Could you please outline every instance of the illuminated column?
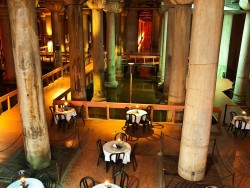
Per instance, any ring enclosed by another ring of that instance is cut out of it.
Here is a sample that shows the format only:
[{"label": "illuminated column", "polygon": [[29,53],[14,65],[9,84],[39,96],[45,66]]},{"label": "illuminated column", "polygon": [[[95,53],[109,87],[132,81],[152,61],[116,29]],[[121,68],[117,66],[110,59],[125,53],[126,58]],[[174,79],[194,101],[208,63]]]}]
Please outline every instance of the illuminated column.
[{"label": "illuminated column", "polygon": [[244,27],[240,52],[237,70],[235,85],[233,97],[233,101],[238,104],[244,104],[246,103],[246,99],[248,88],[249,77],[250,51],[250,3],[246,0],[240,0],[239,4],[242,9],[246,10],[246,14]]},{"label": "illuminated column", "polygon": [[88,50],[89,52],[89,24],[88,17],[90,13],[90,11],[88,10],[83,10],[83,38],[84,48],[84,52],[85,62],[89,63],[89,59],[88,54],[89,56],[88,52],[89,54]]},{"label": "illuminated column", "polygon": [[163,84],[164,80],[165,70],[166,54],[166,50],[167,32],[167,26],[168,16],[167,7],[163,4],[162,3],[160,11],[162,14],[161,34],[160,50],[160,54],[159,69],[157,77],[158,77],[158,84],[159,86]]},{"label": "illuminated column", "polygon": [[218,66],[217,77],[223,77],[223,74],[226,74],[227,69],[228,59],[230,44],[231,34],[233,19],[233,13],[231,12],[227,12],[223,11],[226,13],[224,13],[223,24],[221,42],[220,47],[219,62]]},{"label": "illuminated column", "polygon": [[7,81],[14,82],[16,82],[16,77],[15,70],[13,53],[12,49],[11,36],[11,32],[9,16],[8,8],[6,3],[2,2],[1,4],[0,2],[0,25],[2,29],[2,42],[4,58],[2,59],[2,63],[4,63],[5,69],[5,73],[7,77]]},{"label": "illuminated column", "polygon": [[[173,37],[172,56],[170,81],[168,99],[168,105],[184,105],[185,99],[186,82],[189,50],[190,31],[191,23],[191,4],[177,4],[175,7],[174,24]],[[178,112],[176,115],[176,121],[182,121],[183,112]],[[172,117],[172,113],[170,110],[168,113],[168,121],[171,121]]]},{"label": "illuminated column", "polygon": [[61,44],[61,40],[60,24],[59,26],[60,20],[59,21],[60,16],[59,13],[63,8],[61,1],[62,0],[47,0],[46,2],[45,0],[45,5],[48,10],[51,11],[51,17],[52,33],[53,49],[55,61],[54,59],[54,68],[57,68],[62,66],[62,61]]},{"label": "illuminated column", "polygon": [[175,10],[173,6],[172,6],[168,8],[168,18],[167,35],[166,53],[165,74],[164,77],[163,93],[163,97],[165,101],[167,101],[169,89],[170,81],[171,66],[172,56],[172,52],[173,36],[174,22],[174,18]]},{"label": "illuminated column", "polygon": [[116,73],[115,54],[115,14],[118,10],[120,8],[120,4],[119,1],[113,1],[105,4],[104,9],[105,13],[106,11],[107,25],[107,31],[106,35],[107,43],[107,80],[105,83],[105,87],[110,88],[116,88],[118,85],[118,83],[116,79]]},{"label": "illuminated column", "polygon": [[50,145],[45,110],[42,80],[38,38],[37,32],[37,19],[35,1],[25,0],[12,0],[8,2],[9,14],[10,18],[13,49],[17,79],[17,85],[20,111],[22,123],[22,130],[24,142],[24,148],[26,157],[26,161],[31,168],[37,170],[45,168],[50,165],[51,156]]},{"label": "illuminated column", "polygon": [[129,9],[126,21],[126,51],[129,52],[138,52],[138,12],[137,10]]},{"label": "illuminated column", "polygon": [[209,0],[211,1],[194,0],[194,10],[192,22],[189,63],[189,70],[187,79],[185,107],[180,149],[178,168],[178,174],[183,178],[190,181],[199,181],[203,179],[206,171],[206,166],[208,154],[208,149],[210,138],[210,134],[215,92],[216,84],[216,78],[220,45],[221,33],[223,16],[224,0]]},{"label": "illuminated column", "polygon": [[71,95],[73,100],[83,100],[83,101],[87,100],[86,97],[85,73],[85,65],[83,53],[83,31],[82,10],[82,4],[75,4],[69,0],[65,0],[65,3],[67,3],[68,28],[69,38],[69,48],[70,54],[69,52],[70,70],[70,75]]},{"label": "illuminated column", "polygon": [[101,1],[95,0],[90,0],[86,2],[87,6],[92,9],[92,17],[93,29],[92,27],[93,45],[92,51],[93,59],[93,71],[94,89],[92,101],[97,101],[95,102],[102,101],[106,101],[106,96],[104,84],[104,68],[105,68],[103,52],[103,10],[101,9],[103,5],[98,3]]}]

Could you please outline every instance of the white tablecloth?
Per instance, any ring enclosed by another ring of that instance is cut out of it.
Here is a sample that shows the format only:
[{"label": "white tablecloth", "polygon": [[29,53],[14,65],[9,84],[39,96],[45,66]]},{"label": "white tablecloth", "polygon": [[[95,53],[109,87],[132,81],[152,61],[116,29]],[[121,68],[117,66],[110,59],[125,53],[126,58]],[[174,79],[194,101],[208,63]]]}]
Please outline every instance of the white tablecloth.
[{"label": "white tablecloth", "polygon": [[[125,164],[129,162],[130,162],[130,158],[131,148],[130,144],[126,143],[128,142],[121,141],[120,140],[119,145],[123,146],[122,147],[121,149],[114,148],[113,145],[118,143],[118,141],[114,140],[115,141],[110,141],[106,143],[103,145],[103,149],[105,157],[105,161],[110,161],[110,155],[114,153],[121,153],[121,152],[125,153],[124,160],[123,158],[123,163]],[[112,160],[114,160],[113,157]]]},{"label": "white tablecloth", "polygon": [[[246,127],[247,130],[250,130],[250,117],[239,115],[236,116],[235,115],[231,123],[237,127],[238,127],[238,124],[235,125],[235,120],[240,119],[240,120],[243,119],[245,120],[247,124]],[[244,128],[243,126],[242,128]]]},{"label": "white tablecloth", "polygon": [[[129,110],[125,113],[128,114],[135,114],[136,118],[136,123],[140,124],[138,123],[140,122],[142,115],[144,115],[148,113],[144,110],[138,109],[139,110],[133,109]],[[133,118],[132,121],[134,122]]]},{"label": "white tablecloth", "polygon": [[[104,185],[106,184],[104,183],[96,185],[92,188],[108,188]],[[110,183],[108,184],[112,186],[112,188],[121,188],[119,186],[115,184]]]},{"label": "white tablecloth", "polygon": [[[55,114],[63,114],[67,117],[66,118],[68,122],[70,120],[72,116],[76,116],[77,115],[75,109],[73,108],[68,107],[68,110],[65,110],[61,108],[56,109]],[[57,124],[57,120],[55,117],[55,121]]]},{"label": "white tablecloth", "polygon": [[[33,178],[25,178],[27,184],[29,184],[28,188],[44,188],[44,186],[40,180]],[[21,188],[21,182],[22,181],[18,180],[14,182],[7,187],[8,188]]]}]

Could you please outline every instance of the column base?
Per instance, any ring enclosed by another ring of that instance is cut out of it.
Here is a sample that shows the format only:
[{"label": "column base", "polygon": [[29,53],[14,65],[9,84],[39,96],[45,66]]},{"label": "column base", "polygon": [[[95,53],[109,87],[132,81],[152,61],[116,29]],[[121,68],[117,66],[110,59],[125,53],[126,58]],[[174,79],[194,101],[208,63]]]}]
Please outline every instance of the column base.
[{"label": "column base", "polygon": [[116,81],[106,82],[105,83],[105,87],[110,88],[117,88],[118,84],[119,83],[115,80]]},{"label": "column base", "polygon": [[106,97],[104,96],[93,96],[91,100],[91,101],[96,102],[102,102],[106,101]]},{"label": "column base", "polygon": [[41,170],[47,168],[50,164],[51,161],[47,161],[47,162],[42,164],[38,166],[34,166],[32,165],[28,162],[27,161],[27,165],[30,169],[37,170]]},{"label": "column base", "polygon": [[237,95],[234,94],[232,100],[234,103],[239,104],[245,104],[246,102],[246,97],[245,96],[241,96]]}]

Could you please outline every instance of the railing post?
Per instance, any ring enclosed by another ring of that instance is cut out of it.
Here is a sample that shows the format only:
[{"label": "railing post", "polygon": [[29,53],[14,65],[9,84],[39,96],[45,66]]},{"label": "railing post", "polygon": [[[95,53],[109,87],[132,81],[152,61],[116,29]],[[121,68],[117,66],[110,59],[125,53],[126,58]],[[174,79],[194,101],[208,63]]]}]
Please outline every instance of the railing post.
[{"label": "railing post", "polygon": [[7,98],[8,98],[7,102],[8,110],[12,109],[11,108],[10,99],[9,95]]},{"label": "railing post", "polygon": [[225,121],[227,109],[227,105],[226,103],[225,107],[223,120],[222,124],[225,125],[226,125]]},{"label": "railing post", "polygon": [[106,116],[108,121],[110,118],[110,114],[108,113],[110,113],[109,109],[109,105],[107,105],[106,112],[107,113]]},{"label": "railing post", "polygon": [[0,116],[3,111],[2,106],[2,102],[0,102]]}]

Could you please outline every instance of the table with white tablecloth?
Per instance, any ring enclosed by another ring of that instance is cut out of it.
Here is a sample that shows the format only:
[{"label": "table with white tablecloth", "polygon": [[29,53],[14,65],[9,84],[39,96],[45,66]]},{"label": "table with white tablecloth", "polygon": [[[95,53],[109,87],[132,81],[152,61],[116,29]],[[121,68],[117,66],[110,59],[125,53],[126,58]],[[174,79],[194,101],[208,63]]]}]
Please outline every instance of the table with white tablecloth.
[{"label": "table with white tablecloth", "polygon": [[[33,178],[25,178],[26,184],[28,184],[28,188],[45,188],[41,181],[37,179]],[[18,187],[23,188],[19,185],[21,185],[21,180],[18,180],[10,184],[7,188],[20,188]]]},{"label": "table with white tablecloth", "polygon": [[[134,114],[136,117],[136,123],[139,124],[142,116],[148,113],[144,110],[138,109],[131,109],[132,110],[128,110],[126,113],[127,115],[132,114]],[[132,119],[132,122],[134,122],[134,119]]]},{"label": "table with white tablecloth", "polygon": [[[94,188],[107,188],[108,187],[107,184],[103,183],[99,184],[96,185],[92,187]],[[109,188],[119,188],[121,187],[115,184],[110,183],[108,184],[112,187]]]},{"label": "table with white tablecloth", "polygon": [[118,144],[118,141],[114,140],[115,141],[110,141],[106,143],[103,145],[103,149],[105,157],[105,161],[110,161],[110,155],[114,153],[122,153],[122,151],[125,155],[123,161],[124,164],[128,164],[126,163],[130,162],[130,158],[131,148],[130,144],[127,144],[129,143],[123,141],[119,141],[119,145],[122,147],[119,149],[114,147],[114,144]]},{"label": "table with white tablecloth", "polygon": [[[67,121],[71,121],[70,120],[72,116],[76,116],[77,114],[75,109],[73,108],[67,107],[67,109],[63,108],[58,108],[55,110],[55,114],[64,114],[66,118]],[[55,121],[57,124],[57,120],[55,117]]]},{"label": "table with white tablecloth", "polygon": [[231,123],[236,126],[237,127],[239,126],[237,124],[235,125],[235,120],[245,120],[245,121],[247,124],[245,128],[245,129],[250,130],[250,117],[241,115],[237,115],[236,117],[235,115]]}]

